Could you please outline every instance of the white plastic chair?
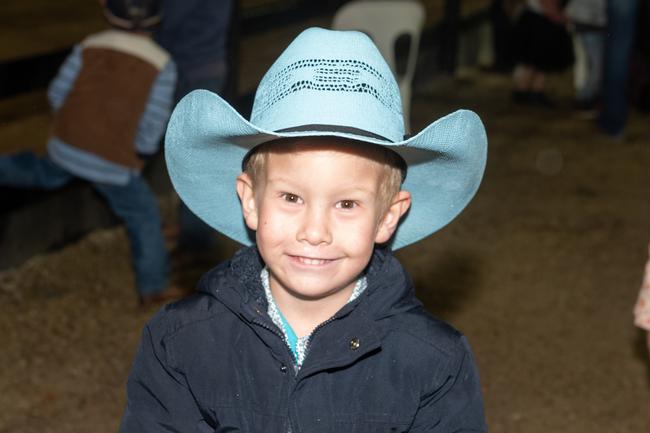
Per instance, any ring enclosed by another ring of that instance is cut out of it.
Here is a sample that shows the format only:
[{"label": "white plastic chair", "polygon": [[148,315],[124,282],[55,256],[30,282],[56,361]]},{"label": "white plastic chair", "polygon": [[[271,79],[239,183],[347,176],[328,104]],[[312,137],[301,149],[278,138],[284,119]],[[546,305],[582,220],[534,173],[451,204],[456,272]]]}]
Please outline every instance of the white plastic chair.
[{"label": "white plastic chair", "polygon": [[[404,120],[406,131],[410,132],[410,107],[412,82],[417,59],[420,36],[425,18],[425,10],[422,4],[416,0],[356,0],[345,4],[336,12],[333,21],[332,28],[338,30],[359,30],[369,35],[373,40],[391,68],[399,85],[403,108]],[[405,71],[400,75],[396,69],[395,49],[395,43],[401,35],[410,35],[410,44]]]}]

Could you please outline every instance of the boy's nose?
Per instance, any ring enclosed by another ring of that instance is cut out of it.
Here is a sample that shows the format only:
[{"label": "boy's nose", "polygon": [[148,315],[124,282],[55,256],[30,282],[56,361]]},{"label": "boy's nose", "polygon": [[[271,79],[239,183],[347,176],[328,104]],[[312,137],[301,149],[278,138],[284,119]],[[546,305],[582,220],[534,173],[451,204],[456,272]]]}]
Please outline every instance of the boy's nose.
[{"label": "boy's nose", "polygon": [[297,240],[303,242],[307,242],[312,245],[330,244],[332,240],[332,237],[328,222],[328,218],[326,212],[322,210],[313,208],[307,210],[297,233]]}]

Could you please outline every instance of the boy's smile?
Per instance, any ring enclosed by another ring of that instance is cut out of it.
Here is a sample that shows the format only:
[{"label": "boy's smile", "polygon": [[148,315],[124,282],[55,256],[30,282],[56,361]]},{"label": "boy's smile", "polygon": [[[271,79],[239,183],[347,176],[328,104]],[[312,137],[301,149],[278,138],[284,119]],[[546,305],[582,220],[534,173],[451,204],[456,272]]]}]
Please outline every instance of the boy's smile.
[{"label": "boy's smile", "polygon": [[379,192],[386,169],[379,163],[345,147],[314,145],[312,138],[309,145],[303,140],[285,151],[270,152],[267,157],[264,173],[247,194],[240,191],[249,177],[243,173],[237,181],[247,225],[255,231],[258,250],[269,269],[271,290],[276,301],[291,324],[291,310],[313,309],[326,320],[346,303],[360,274],[369,262],[375,242],[386,242],[395,228],[380,214],[386,209],[379,200]]}]

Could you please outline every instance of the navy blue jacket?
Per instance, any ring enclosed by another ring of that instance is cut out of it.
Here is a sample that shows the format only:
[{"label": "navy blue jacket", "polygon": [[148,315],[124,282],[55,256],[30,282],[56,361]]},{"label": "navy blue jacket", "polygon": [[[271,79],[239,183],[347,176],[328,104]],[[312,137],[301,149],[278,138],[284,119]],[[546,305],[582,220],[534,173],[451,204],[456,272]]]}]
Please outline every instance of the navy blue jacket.
[{"label": "navy blue jacket", "polygon": [[401,432],[486,432],[479,381],[473,358],[465,337],[445,323],[430,316],[415,297],[409,277],[389,251],[376,250],[366,272],[368,287],[359,298],[343,307],[333,318],[316,328],[312,335],[308,353],[301,369],[295,372],[290,351],[266,312],[267,305],[259,275],[263,265],[255,247],[240,250],[232,259],[209,272],[200,280],[200,294],[163,308],[146,326],[127,386],[128,401],[120,429],[121,433],[176,432],[322,433]]}]

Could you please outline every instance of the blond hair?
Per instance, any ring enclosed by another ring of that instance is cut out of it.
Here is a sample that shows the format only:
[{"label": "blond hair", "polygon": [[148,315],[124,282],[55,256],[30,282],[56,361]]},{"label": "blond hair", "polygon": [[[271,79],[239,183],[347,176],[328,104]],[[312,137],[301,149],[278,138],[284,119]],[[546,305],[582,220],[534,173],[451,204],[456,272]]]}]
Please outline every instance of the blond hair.
[{"label": "blond hair", "polygon": [[[391,205],[394,197],[400,190],[406,171],[406,164],[398,154],[382,146],[358,142],[354,142],[354,148],[349,145],[350,140],[340,139],[326,139],[320,137],[316,139],[328,140],[327,146],[339,146],[348,150],[360,150],[362,155],[379,164],[384,173],[380,183],[377,199],[380,207],[379,218],[382,218]],[[265,143],[254,149],[246,158],[244,162],[244,172],[251,178],[253,185],[264,176],[269,154],[275,152],[290,151],[300,139],[282,139]],[[313,146],[318,147],[318,143]]]}]

